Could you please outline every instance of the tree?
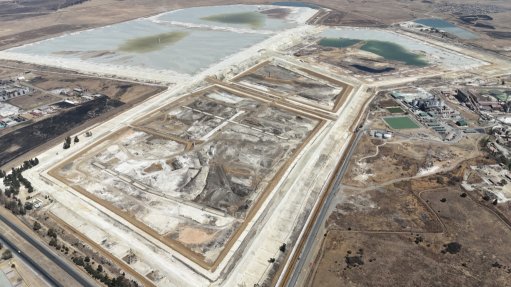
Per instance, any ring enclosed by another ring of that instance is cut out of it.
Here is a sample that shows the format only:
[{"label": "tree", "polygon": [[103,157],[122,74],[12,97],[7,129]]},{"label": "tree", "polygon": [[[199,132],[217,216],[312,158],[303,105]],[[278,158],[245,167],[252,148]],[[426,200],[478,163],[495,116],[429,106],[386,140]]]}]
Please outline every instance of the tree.
[{"label": "tree", "polygon": [[103,268],[102,265],[98,265],[97,267],[97,271],[99,272],[103,272]]},{"label": "tree", "polygon": [[7,260],[12,258],[13,256],[12,257],[12,252],[9,250],[5,250],[2,254],[1,258],[4,260]]},{"label": "tree", "polygon": [[36,231],[40,230],[42,226],[41,225],[39,222],[35,221],[33,225],[33,230]]},{"label": "tree", "polygon": [[47,232],[47,235],[54,238],[57,238],[57,234],[55,230],[56,229],[50,228],[49,228]]},{"label": "tree", "polygon": [[25,203],[25,210],[32,210],[34,208],[34,204],[32,202],[28,201],[26,202]]},{"label": "tree", "polygon": [[64,149],[68,149],[71,145],[71,137],[69,136],[68,135],[65,139],[65,141],[63,147]]},{"label": "tree", "polygon": [[80,266],[84,266],[84,261],[82,257],[75,257],[77,258],[73,258],[73,262],[77,265]]},{"label": "tree", "polygon": [[79,140],[78,136],[75,136],[74,141],[74,143],[78,143],[79,141]]},{"label": "tree", "polygon": [[53,237],[50,241],[49,244],[50,246],[54,246],[57,247],[58,243],[57,239],[55,238],[57,237]]}]

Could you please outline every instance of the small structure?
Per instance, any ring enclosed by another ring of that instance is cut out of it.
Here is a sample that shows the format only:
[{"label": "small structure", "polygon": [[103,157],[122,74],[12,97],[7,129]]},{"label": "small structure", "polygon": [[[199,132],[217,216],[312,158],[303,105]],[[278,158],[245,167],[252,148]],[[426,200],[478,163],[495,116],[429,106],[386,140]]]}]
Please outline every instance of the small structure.
[{"label": "small structure", "polygon": [[369,135],[378,139],[391,139],[392,137],[392,133],[389,131],[374,130],[370,130]]},{"label": "small structure", "polygon": [[6,101],[16,97],[26,95],[30,93],[31,89],[30,88],[17,85],[3,85],[5,86],[0,86],[0,101]]},{"label": "small structure", "polygon": [[461,126],[468,126],[468,124],[465,119],[462,118],[460,119],[457,121],[456,120],[456,125]]},{"label": "small structure", "polygon": [[43,202],[39,199],[35,199],[33,202],[33,204],[34,208],[38,209],[39,208],[42,206]]},{"label": "small structure", "polygon": [[397,91],[393,91],[392,93],[391,91],[391,96],[395,99],[400,100],[404,99],[404,97],[401,93]]}]

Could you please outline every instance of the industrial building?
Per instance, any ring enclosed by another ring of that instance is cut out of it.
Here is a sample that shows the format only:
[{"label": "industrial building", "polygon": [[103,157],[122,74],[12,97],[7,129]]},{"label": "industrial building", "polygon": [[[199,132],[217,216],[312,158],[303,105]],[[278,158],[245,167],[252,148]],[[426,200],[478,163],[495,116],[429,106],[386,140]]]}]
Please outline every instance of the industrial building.
[{"label": "industrial building", "polygon": [[0,101],[6,101],[16,97],[26,95],[30,93],[31,92],[30,88],[18,85],[14,85],[6,84],[8,85],[4,85],[0,86]]},{"label": "industrial building", "polygon": [[370,136],[374,137],[378,139],[382,139],[386,140],[391,139],[393,135],[392,132],[388,131],[378,130],[370,130],[369,132]]}]

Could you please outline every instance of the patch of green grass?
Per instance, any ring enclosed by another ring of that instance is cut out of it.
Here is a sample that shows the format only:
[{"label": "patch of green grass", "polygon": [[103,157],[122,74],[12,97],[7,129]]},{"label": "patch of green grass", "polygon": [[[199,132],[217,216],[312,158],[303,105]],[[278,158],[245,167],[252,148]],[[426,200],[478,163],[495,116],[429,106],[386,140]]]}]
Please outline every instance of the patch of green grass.
[{"label": "patch of green grass", "polygon": [[179,41],[188,35],[188,32],[170,32],[168,33],[163,33],[155,35],[130,39],[126,41],[121,45],[119,46],[118,50],[126,52],[141,53],[145,53],[159,50],[167,46],[175,43]]},{"label": "patch of green grass", "polygon": [[349,47],[356,44],[360,42],[361,41],[356,39],[342,38],[322,38],[318,43],[320,46],[329,47],[344,48]]},{"label": "patch of green grass", "polygon": [[251,26],[251,28],[258,28],[262,27],[265,21],[265,16],[259,13],[255,12],[243,12],[239,13],[230,13],[220,14],[204,17],[200,19],[213,22],[232,24],[246,24]]},{"label": "patch of green grass", "polygon": [[404,110],[402,108],[398,107],[389,107],[387,108],[386,108],[390,113],[395,114],[400,113],[404,113]]},{"label": "patch of green grass", "polygon": [[413,120],[409,117],[407,116],[403,116],[401,117],[390,117],[384,118],[384,120],[388,126],[392,128],[393,129],[410,129],[419,128],[419,125]]}]

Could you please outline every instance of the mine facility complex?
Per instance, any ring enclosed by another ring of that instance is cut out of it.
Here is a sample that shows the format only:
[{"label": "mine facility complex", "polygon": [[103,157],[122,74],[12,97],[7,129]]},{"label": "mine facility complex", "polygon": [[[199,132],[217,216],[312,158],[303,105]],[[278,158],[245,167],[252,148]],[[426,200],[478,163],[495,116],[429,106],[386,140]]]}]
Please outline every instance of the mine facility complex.
[{"label": "mine facility complex", "polygon": [[[24,232],[54,252],[79,275],[68,270],[61,278],[50,273],[45,279],[104,286],[255,286],[366,286],[377,281],[388,287],[401,276],[414,283],[426,277],[409,269],[425,265],[452,270],[462,278],[461,285],[496,267],[495,282],[510,282],[511,262],[505,243],[511,243],[511,236],[497,243],[495,234],[511,232],[511,128],[511,60],[475,46],[472,25],[494,21],[480,14],[460,19],[464,26],[423,19],[377,25],[363,18],[361,28],[337,10],[309,3],[293,4],[280,2],[270,5],[233,5],[172,8],[100,25],[15,44],[0,37],[0,175],[1,203],[24,222]],[[92,1],[64,2],[64,12],[79,7],[90,8]],[[493,237],[482,244],[474,230],[483,226]],[[461,7],[444,4],[438,9],[457,10]],[[401,251],[414,255],[400,263]],[[484,267],[473,267],[476,254]],[[389,266],[399,266],[399,274],[392,273]],[[465,231],[460,221],[473,223]],[[492,243],[501,255],[487,249]],[[481,287],[490,281],[485,278],[477,282]]]},{"label": "mine facility complex", "polygon": [[[132,225],[163,250],[169,250],[181,265],[214,281],[224,268],[233,268],[226,264],[242,249],[251,236],[254,225],[266,211],[268,203],[272,198],[285,196],[279,192],[278,186],[283,184],[290,168],[297,165],[318,136],[324,134],[339,116],[339,112],[353,91],[354,85],[276,58],[271,58],[228,80],[208,79],[204,86],[188,94],[179,95],[168,104],[129,120],[129,124],[95,142],[57,164],[43,175],[43,180],[73,190],[79,195]],[[104,251],[123,259],[129,254],[130,261],[139,261],[132,268],[149,268],[156,273],[163,272],[144,258],[146,254],[127,245],[118,245],[118,236],[103,232],[84,221],[68,205],[52,208],[53,217],[74,218],[71,224],[90,238],[98,238]],[[272,83],[292,79],[294,84],[281,88]],[[270,77],[260,78],[260,73],[266,75],[269,70]],[[296,194],[297,200],[304,195]]]}]

